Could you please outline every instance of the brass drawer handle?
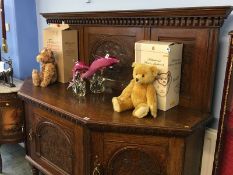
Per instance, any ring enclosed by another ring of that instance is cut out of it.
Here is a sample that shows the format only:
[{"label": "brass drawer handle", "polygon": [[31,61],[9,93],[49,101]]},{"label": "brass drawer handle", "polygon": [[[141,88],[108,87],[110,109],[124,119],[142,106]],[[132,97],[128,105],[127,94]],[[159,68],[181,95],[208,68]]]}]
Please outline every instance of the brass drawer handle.
[{"label": "brass drawer handle", "polygon": [[6,107],[7,106],[11,105],[9,103],[5,103]]},{"label": "brass drawer handle", "polygon": [[22,133],[24,133],[24,126],[21,126]]},{"label": "brass drawer handle", "polygon": [[93,175],[103,175],[102,170],[102,168],[100,167],[102,167],[98,159],[98,158],[97,154],[95,157],[94,168],[92,174]]},{"label": "brass drawer handle", "polygon": [[102,175],[101,172],[101,171],[99,167],[100,166],[98,166],[94,168],[92,175]]},{"label": "brass drawer handle", "polygon": [[33,137],[33,132],[31,128],[28,135],[29,142],[30,141],[32,141]]}]

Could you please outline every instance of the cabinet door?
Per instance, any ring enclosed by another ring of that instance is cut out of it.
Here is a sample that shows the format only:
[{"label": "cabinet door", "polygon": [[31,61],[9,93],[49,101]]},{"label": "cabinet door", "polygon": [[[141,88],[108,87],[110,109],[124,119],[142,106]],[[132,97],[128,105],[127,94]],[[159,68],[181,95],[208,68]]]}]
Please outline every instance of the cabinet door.
[{"label": "cabinet door", "polygon": [[[97,172],[103,173],[106,175],[165,175],[167,174],[169,151],[169,142],[167,138],[157,137],[157,138],[145,136],[141,136],[120,134],[114,134],[110,133],[106,134],[94,133],[96,134],[92,134],[92,145],[96,145],[92,149],[92,167],[93,173],[99,174]],[[98,142],[98,146],[94,143],[98,140],[103,142]]]},{"label": "cabinet door", "polygon": [[33,160],[47,171],[51,172],[53,174],[74,174],[76,171],[74,165],[75,161],[74,138],[74,124],[64,121],[60,119],[55,120],[55,117],[51,114],[39,109],[34,108],[32,114],[31,128],[29,130],[29,134],[28,139],[30,143],[30,155]]},{"label": "cabinet door", "polygon": [[[136,41],[141,40],[145,38],[144,33],[144,28],[126,27],[86,27],[84,31],[84,55],[86,62],[90,64],[97,56],[104,56],[108,54],[117,58],[121,61],[110,69],[106,69],[104,72],[104,76],[121,82],[123,87],[132,77],[132,69],[131,65],[134,60],[134,45]],[[118,82],[116,88],[122,88]],[[124,82],[122,82],[122,77],[124,77]]]}]

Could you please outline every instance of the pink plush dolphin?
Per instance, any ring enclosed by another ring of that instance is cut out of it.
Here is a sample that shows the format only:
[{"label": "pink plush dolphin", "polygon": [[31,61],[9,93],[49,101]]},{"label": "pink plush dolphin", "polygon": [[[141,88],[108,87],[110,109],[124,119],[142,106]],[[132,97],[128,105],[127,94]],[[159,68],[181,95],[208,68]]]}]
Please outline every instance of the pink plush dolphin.
[{"label": "pink plush dolphin", "polygon": [[115,58],[111,57],[98,57],[97,59],[93,61],[89,68],[85,73],[81,74],[81,78],[87,78],[93,75],[97,70],[101,70],[103,68],[110,66],[119,62],[119,60]]}]

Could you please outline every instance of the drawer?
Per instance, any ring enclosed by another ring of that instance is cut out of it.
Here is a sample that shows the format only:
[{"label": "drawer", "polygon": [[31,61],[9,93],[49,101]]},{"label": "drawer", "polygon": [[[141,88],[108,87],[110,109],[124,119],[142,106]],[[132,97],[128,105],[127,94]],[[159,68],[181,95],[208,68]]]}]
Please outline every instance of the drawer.
[{"label": "drawer", "polygon": [[18,99],[14,99],[12,100],[8,100],[0,101],[0,108],[9,107],[22,107],[23,105],[22,106],[22,101]]}]

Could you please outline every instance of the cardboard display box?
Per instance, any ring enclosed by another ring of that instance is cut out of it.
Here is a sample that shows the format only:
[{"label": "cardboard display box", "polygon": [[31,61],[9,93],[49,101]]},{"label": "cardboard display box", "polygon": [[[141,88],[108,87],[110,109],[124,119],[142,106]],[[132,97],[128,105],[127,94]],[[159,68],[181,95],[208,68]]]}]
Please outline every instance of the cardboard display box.
[{"label": "cardboard display box", "polygon": [[51,25],[43,31],[43,46],[46,47],[51,48],[54,53],[56,59],[58,71],[58,81],[64,83],[65,83],[71,80],[72,76],[72,68],[74,64],[78,57],[78,37],[77,30],[69,30],[69,25],[68,25],[62,24],[64,25]]},{"label": "cardboard display box", "polygon": [[156,89],[158,102],[158,109],[165,111],[179,104],[179,96],[180,86],[181,70],[182,56],[182,52],[183,44],[173,43],[175,42],[170,42],[150,41],[144,40],[135,43],[135,61],[139,63],[151,64],[156,65],[159,70],[159,75],[157,79],[154,84]]}]

